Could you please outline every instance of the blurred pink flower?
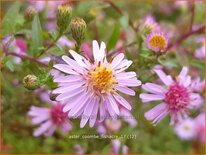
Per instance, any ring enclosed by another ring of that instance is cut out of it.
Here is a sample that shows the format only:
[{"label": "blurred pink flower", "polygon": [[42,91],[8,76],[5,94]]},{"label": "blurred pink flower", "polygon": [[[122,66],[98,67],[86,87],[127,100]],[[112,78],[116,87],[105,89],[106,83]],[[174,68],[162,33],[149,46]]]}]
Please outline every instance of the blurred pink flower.
[{"label": "blurred pink flower", "polygon": [[141,21],[140,26],[140,30],[147,29],[151,32],[155,31],[159,31],[160,29],[160,25],[157,23],[152,15],[148,15]]},{"label": "blurred pink flower", "polygon": [[[10,52],[14,52],[18,54],[25,55],[27,54],[27,45],[23,38],[19,37],[13,38],[10,36],[8,36],[4,38],[2,42],[5,47],[8,42],[9,44],[9,48]],[[17,57],[16,58],[15,56],[14,61],[16,64],[20,64],[21,62],[21,58]]]},{"label": "blurred pink flower", "polygon": [[85,152],[85,150],[81,145],[77,144],[73,147],[75,148],[75,153],[78,154],[84,154]]},{"label": "blurred pink flower", "polygon": [[63,104],[59,103],[55,103],[57,104],[52,104],[49,108],[41,107],[32,106],[29,111],[28,114],[31,118],[32,124],[35,125],[41,125],[34,131],[33,135],[36,137],[42,135],[47,136],[47,137],[52,135],[56,129],[56,128],[60,128],[62,131],[63,132],[67,132],[71,130],[72,128],[72,126],[67,116],[69,114],[65,112],[63,112]]},{"label": "blurred pink flower", "polygon": [[205,80],[201,81],[200,77],[197,77],[197,78],[193,80],[191,84],[191,88],[196,92],[202,92],[204,90],[205,86]]},{"label": "blurred pink flower", "polygon": [[159,85],[152,83],[147,83],[143,85],[142,86],[143,89],[149,92],[148,94],[144,93],[140,93],[140,97],[142,100],[142,102],[146,102],[162,100],[162,103],[159,104],[147,112],[145,114],[146,119],[151,121],[155,125],[163,119],[166,115],[170,115],[171,119],[170,124],[172,125],[177,123],[188,116],[188,110],[190,109],[197,108],[202,104],[202,100],[199,94],[193,92],[190,86],[191,84],[191,77],[187,75],[188,71],[188,67],[183,67],[182,70],[176,80],[172,79],[171,75],[167,75],[161,70],[157,70],[159,69],[154,70],[166,87],[163,87]]},{"label": "blurred pink flower", "polygon": [[132,96],[136,95],[134,91],[127,87],[135,87],[141,85],[141,81],[137,80],[135,72],[124,72],[132,63],[132,61],[124,59],[124,54],[120,53],[109,62],[107,61],[105,52],[106,46],[104,42],[102,42],[100,48],[97,41],[93,41],[93,49],[94,63],[78,54],[74,51],[70,50],[70,53],[75,60],[72,59],[67,56],[62,56],[62,58],[67,64],[60,64],[54,65],[55,68],[67,74],[66,76],[58,78],[54,78],[54,82],[56,82],[59,84],[59,88],[55,89],[52,93],[59,94],[56,99],[58,101],[65,101],[66,104],[63,110],[65,112],[69,111],[69,117],[76,118],[81,116],[81,120],[80,125],[81,128],[85,126],[88,120],[90,127],[93,127],[96,121],[98,113],[98,108],[100,111],[100,118],[104,120],[106,116],[107,111],[112,118],[120,114],[119,106],[121,105],[127,109],[131,111],[131,105],[122,97],[118,93],[118,91]]},{"label": "blurred pink flower", "polygon": [[201,113],[195,118],[194,119],[190,118],[184,120],[176,125],[175,130],[176,133],[178,137],[179,137],[183,140],[199,140],[201,143],[205,143],[205,113]]},{"label": "blurred pink flower", "polygon": [[61,46],[65,46],[71,49],[75,47],[75,42],[69,40],[66,36],[62,36],[62,38],[61,36],[57,42],[57,44]]},{"label": "blurred pink flower", "polygon": [[196,49],[195,53],[195,57],[199,59],[205,59],[205,47],[206,49],[205,45],[205,41],[204,37],[201,41],[200,39],[200,37],[197,41],[197,43],[202,43],[202,47],[201,47],[197,49]]},{"label": "blurred pink flower", "polygon": [[[128,147],[125,145],[123,145],[121,143],[121,141],[117,139],[113,139],[115,140],[111,140],[111,146],[112,144],[111,152],[109,153],[114,154],[128,154]],[[122,145],[122,147],[121,149],[121,144]]]},{"label": "blurred pink flower", "polygon": [[146,43],[148,48],[156,52],[165,52],[166,49],[168,45],[168,38],[164,33],[160,32],[153,32],[149,34],[146,37]]},{"label": "blurred pink flower", "polygon": [[190,140],[194,138],[196,130],[195,132],[195,124],[193,120],[189,118],[187,119],[186,119],[176,125],[175,130],[176,133],[178,137],[179,137],[183,140]]},{"label": "blurred pink flower", "polygon": [[200,114],[194,119],[195,123],[196,134],[195,137],[196,139],[203,143],[205,143],[205,113],[202,113]]},{"label": "blurred pink flower", "polygon": [[[96,124],[98,133],[100,134],[104,134],[112,132],[118,132],[122,125],[122,123],[121,119],[105,119],[105,121],[104,122],[100,122]],[[120,116],[123,120],[123,121],[127,122],[130,128],[132,128],[136,127],[137,123],[136,119],[133,117],[130,111],[122,107],[120,109]]]},{"label": "blurred pink flower", "polygon": [[83,50],[83,54],[84,56],[89,58],[92,59],[92,46],[90,42],[84,42],[81,44],[81,48],[80,48],[82,52]]}]

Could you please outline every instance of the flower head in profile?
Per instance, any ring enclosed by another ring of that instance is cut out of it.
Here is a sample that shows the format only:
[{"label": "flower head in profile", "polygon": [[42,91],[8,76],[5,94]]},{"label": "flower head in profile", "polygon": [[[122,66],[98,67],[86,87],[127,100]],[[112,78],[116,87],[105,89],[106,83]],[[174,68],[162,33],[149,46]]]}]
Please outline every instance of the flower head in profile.
[{"label": "flower head in profile", "polygon": [[34,137],[42,135],[47,136],[47,137],[52,135],[56,129],[56,128],[60,128],[62,131],[63,132],[67,132],[72,129],[72,126],[69,120],[68,121],[67,113],[63,112],[63,104],[57,103],[56,104],[52,104],[52,106],[48,108],[44,107],[40,107],[32,106],[29,111],[28,114],[31,118],[32,124],[35,125],[41,125],[34,131],[33,135],[36,136]]},{"label": "flower head in profile", "polygon": [[131,105],[122,97],[117,93],[120,92],[134,96],[135,92],[127,87],[133,87],[141,85],[141,81],[137,80],[135,72],[124,72],[133,62],[123,58],[124,54],[121,53],[119,54],[108,62],[106,58],[106,54],[105,51],[106,47],[104,42],[102,42],[100,48],[97,41],[93,41],[93,55],[94,59],[93,61],[89,60],[82,56],[78,54],[74,51],[70,50],[70,53],[74,59],[74,60],[66,56],[62,56],[62,58],[65,62],[65,64],[58,64],[53,67],[67,74],[57,78],[54,78],[54,82],[58,83],[59,87],[52,92],[56,94],[59,94],[56,99],[58,101],[63,101],[66,103],[63,109],[64,112],[68,112],[68,116],[74,118],[81,117],[80,127],[84,127],[88,120],[90,127],[93,127],[95,123],[97,118],[98,112],[101,119],[105,120],[104,119],[108,113],[111,117],[115,117],[120,114],[119,106],[121,105],[127,109],[131,111]]},{"label": "flower head in profile", "polygon": [[141,23],[140,28],[141,30],[145,30],[147,32],[151,33],[151,32],[159,30],[160,28],[159,24],[155,21],[154,17],[150,15],[147,15]]},{"label": "flower head in profile", "polygon": [[147,112],[145,114],[146,119],[152,121],[153,124],[156,124],[162,120],[165,116],[170,115],[171,119],[170,124],[172,125],[177,123],[181,121],[182,119],[187,117],[189,109],[197,108],[202,104],[202,100],[199,94],[193,92],[190,86],[191,84],[191,77],[187,75],[188,71],[188,68],[184,67],[183,68],[179,75],[176,79],[174,79],[170,76],[165,74],[163,71],[158,69],[154,70],[159,77],[161,81],[166,85],[164,86],[159,85],[152,83],[147,83],[143,85],[142,84],[142,88],[148,92],[150,93],[144,93],[140,94],[140,98],[141,98],[143,102],[157,101],[161,100],[161,103],[156,106]]},{"label": "flower head in profile", "polygon": [[146,37],[146,44],[148,48],[156,52],[165,52],[166,49],[168,45],[168,39],[166,35],[164,33],[160,32],[153,32],[149,34]]}]

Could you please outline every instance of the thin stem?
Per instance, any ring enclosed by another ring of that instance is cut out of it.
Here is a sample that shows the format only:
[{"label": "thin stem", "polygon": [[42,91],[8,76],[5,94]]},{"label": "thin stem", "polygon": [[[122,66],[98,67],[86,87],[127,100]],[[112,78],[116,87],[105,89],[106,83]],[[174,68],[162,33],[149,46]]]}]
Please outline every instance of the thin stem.
[{"label": "thin stem", "polygon": [[[105,0],[105,2],[109,3],[112,8],[117,11],[120,15],[124,15],[121,9],[111,1],[109,0]],[[134,31],[137,32],[137,27],[136,29],[132,21],[131,20],[130,18],[129,20],[129,24]]]},{"label": "thin stem", "polygon": [[12,52],[5,52],[7,56],[8,55],[12,55],[20,58],[25,60],[29,60],[38,64],[44,67],[48,67],[48,65],[36,59],[36,58],[25,55],[20,54]]},{"label": "thin stem", "polygon": [[113,54],[121,50],[123,50],[136,44],[137,44],[136,40],[135,42],[133,42],[124,46],[120,47],[121,48],[116,49],[108,54],[108,57],[112,56]]},{"label": "thin stem", "polygon": [[38,58],[44,54],[52,47],[53,47],[62,35],[62,33],[59,33],[55,40],[53,40],[55,41],[50,44],[49,45],[46,49],[41,51],[41,53],[36,57]]},{"label": "thin stem", "polygon": [[191,31],[193,26],[194,18],[195,9],[194,0],[192,0],[190,5],[189,5],[191,13],[191,16],[190,27],[189,31]]},{"label": "thin stem", "polygon": [[168,45],[167,50],[168,50],[174,47],[179,45],[185,40],[192,35],[197,34],[203,32],[204,32],[205,28],[205,26],[201,26],[201,27],[197,29],[184,34],[181,36],[180,37],[180,38],[175,41],[175,42]]}]

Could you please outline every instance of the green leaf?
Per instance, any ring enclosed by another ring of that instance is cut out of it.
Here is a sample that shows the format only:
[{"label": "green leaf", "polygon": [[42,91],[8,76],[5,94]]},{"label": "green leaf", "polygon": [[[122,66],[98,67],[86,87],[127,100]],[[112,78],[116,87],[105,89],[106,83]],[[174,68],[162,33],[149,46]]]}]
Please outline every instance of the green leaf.
[{"label": "green leaf", "polygon": [[35,55],[37,54],[42,47],[43,46],[42,41],[42,30],[40,22],[38,15],[36,15],[33,20],[32,23],[32,44],[30,54]]},{"label": "green leaf", "polygon": [[129,20],[129,16],[127,15],[125,15],[121,17],[120,20],[120,24],[121,24],[123,28],[127,28],[128,26]]},{"label": "green leaf", "polygon": [[107,46],[107,50],[109,51],[114,48],[119,38],[120,34],[120,25],[118,24],[116,24],[110,38],[108,43]]},{"label": "green leaf", "polygon": [[4,17],[2,23],[2,30],[3,36],[7,35],[8,34],[14,33],[16,30],[17,25],[20,24],[20,25],[23,24],[24,20],[22,15],[19,14],[19,12],[21,4],[19,2],[15,2],[7,12]]},{"label": "green leaf", "polygon": [[13,58],[9,56],[7,58],[6,56],[3,60],[3,62],[8,69],[12,72],[14,71],[14,65],[12,61],[13,61]]},{"label": "green leaf", "polygon": [[167,59],[163,60],[159,59],[158,60],[159,63],[164,66],[172,69],[173,68],[177,68],[179,64],[178,60],[174,58],[173,59],[171,58],[172,59]]}]

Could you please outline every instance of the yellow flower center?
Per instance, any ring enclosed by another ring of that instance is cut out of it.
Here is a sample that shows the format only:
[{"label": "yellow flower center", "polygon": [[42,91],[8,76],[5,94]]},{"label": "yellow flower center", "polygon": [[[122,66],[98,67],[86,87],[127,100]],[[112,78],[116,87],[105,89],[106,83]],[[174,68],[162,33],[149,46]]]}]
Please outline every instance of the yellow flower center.
[{"label": "yellow flower center", "polygon": [[159,47],[160,50],[163,50],[164,49],[166,45],[166,41],[164,37],[160,35],[155,35],[157,36],[153,36],[150,40],[150,42],[149,40],[150,44],[153,48],[158,47]]},{"label": "yellow flower center", "polygon": [[111,66],[101,66],[99,63],[98,66],[93,70],[88,73],[88,74],[90,78],[90,83],[93,88],[93,89],[101,91],[100,92],[100,93],[111,92],[113,88],[113,85],[117,83],[113,76],[112,71],[110,67]]}]

